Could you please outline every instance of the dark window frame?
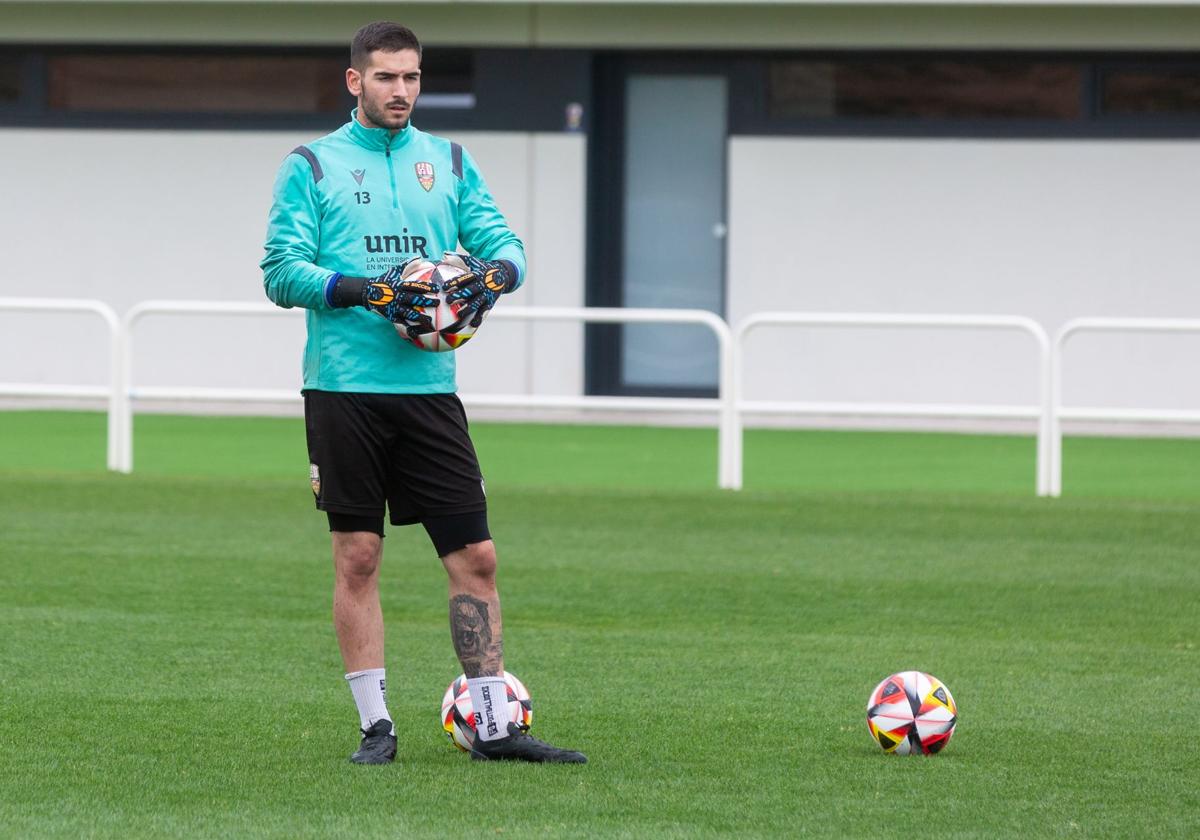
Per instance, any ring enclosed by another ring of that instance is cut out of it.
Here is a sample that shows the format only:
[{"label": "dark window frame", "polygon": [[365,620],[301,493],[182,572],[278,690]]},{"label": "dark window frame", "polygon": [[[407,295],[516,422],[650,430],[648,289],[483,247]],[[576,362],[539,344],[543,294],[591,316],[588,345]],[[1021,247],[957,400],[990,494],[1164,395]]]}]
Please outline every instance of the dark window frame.
[{"label": "dark window frame", "polygon": [[[1088,64],[1077,60],[1035,60],[989,57],[985,59],[925,55],[917,57],[877,56],[822,60],[807,58],[770,59],[768,63],[768,99],[771,119],[870,119],[891,118],[901,120],[990,120],[1024,118],[1070,121],[1084,117],[1086,104],[1080,93]],[[780,108],[794,113],[779,113]]]},{"label": "dark window frame", "polygon": [[[58,44],[9,46],[25,53],[27,66],[26,89],[22,91],[21,109],[0,109],[0,125],[17,127],[145,129],[280,129],[329,126],[333,112],[257,113],[242,111],[181,111],[175,112],[55,109],[49,105],[49,62],[56,55],[128,56],[149,54],[205,57],[215,55],[290,57],[322,56],[326,58],[349,51],[304,47],[282,47],[260,48],[233,47],[217,49],[192,45],[127,45]],[[354,103],[348,99],[347,114]]]},{"label": "dark window frame", "polygon": [[14,101],[10,101],[0,98],[0,109],[10,109],[20,104],[26,87],[26,56],[21,53],[14,53],[10,55],[0,55],[0,66],[6,66],[15,70],[16,82],[16,97]]},{"label": "dark window frame", "polygon": [[[294,56],[344,57],[348,66],[348,48],[321,46],[288,46],[284,47],[171,45],[19,44],[0,45],[0,51],[22,54],[27,65],[19,103],[0,106],[0,127],[177,130],[307,130],[324,134],[346,121],[354,103],[347,93],[344,112],[268,113],[207,111],[182,112],[57,111],[48,107],[48,56],[59,54],[129,55],[170,53],[175,55]],[[589,51],[573,49],[477,49],[432,45],[425,48],[425,67],[432,57],[454,50],[470,57],[472,81],[473,102],[467,107],[441,107],[418,103],[413,122],[421,128],[438,132],[480,130],[519,131],[558,131],[566,129],[566,105],[590,101]]]},{"label": "dark window frame", "polygon": [[1106,74],[1115,71],[1133,72],[1163,70],[1186,70],[1200,77],[1200,52],[1192,54],[1174,54],[1174,58],[1168,62],[1158,59],[1142,58],[1126,60],[1098,60],[1093,66],[1094,106],[1096,119],[1108,121],[1123,121],[1132,120],[1141,122],[1149,119],[1165,123],[1183,122],[1200,122],[1200,108],[1194,113],[1168,114],[1143,112],[1125,113],[1115,113],[1106,111],[1104,104]]},{"label": "dark window frame", "polygon": [[[1200,115],[1124,115],[1102,114],[1100,104],[1102,71],[1113,68],[1137,68],[1158,69],[1200,65],[1200,52],[995,50],[769,50],[743,56],[731,93],[731,112],[737,115],[730,130],[732,135],[774,136],[1023,139],[1187,139],[1200,137]],[[769,66],[773,60],[838,61],[873,61],[890,59],[909,60],[1064,62],[1082,64],[1081,117],[1075,120],[1016,118],[965,118],[957,119],[862,117],[779,118],[770,116],[767,98]]]},{"label": "dark window frame", "polygon": [[[730,79],[730,136],[897,137],[1163,139],[1200,137],[1200,114],[1104,114],[1101,109],[1102,75],[1112,69],[1200,67],[1200,51],[949,50],[911,49],[873,50],[611,50],[534,48],[530,49],[469,49],[473,64],[474,108],[417,107],[416,124],[430,130],[563,131],[565,104],[591,102],[592,64],[597,57],[616,54],[632,60],[710,60],[715,72],[726,72]],[[924,60],[1078,62],[1084,65],[1081,95],[1083,114],[1080,120],[883,118],[771,118],[766,97],[770,60],[885,60],[889,59]],[[17,103],[0,103],[0,127],[247,130],[282,129],[330,130],[347,117],[352,103],[347,94],[346,113],[257,114],[242,112],[56,112],[47,107],[47,56],[60,53],[126,54],[171,52],[180,55],[346,56],[348,49],[324,45],[268,47],[246,46],[49,44],[17,43],[0,46],[0,50],[22,55],[22,91]],[[427,58],[451,47],[430,45],[425,52]],[[593,122],[585,115],[584,130]]]},{"label": "dark window frame", "polygon": [[45,86],[44,55],[38,51],[18,46],[10,50],[16,56],[20,69],[20,87],[16,102],[0,102],[0,125],[10,124],[10,120],[18,119],[39,112],[37,103],[45,98]]},{"label": "dark window frame", "polygon": [[[291,59],[325,61],[332,69],[340,56],[328,52],[308,52],[292,50],[253,51],[233,50],[220,53],[199,49],[62,48],[43,51],[45,94],[38,103],[47,115],[52,117],[75,116],[85,119],[103,119],[110,114],[120,121],[141,116],[194,119],[213,115],[235,119],[267,117],[284,119],[299,116],[326,116],[341,110],[340,106],[346,102],[352,103],[340,80],[332,76],[324,81],[325,88],[340,93],[339,109],[255,110],[251,107],[189,109],[185,108],[156,110],[153,106],[127,108],[66,106],[52,103],[55,96],[55,63],[61,59],[67,67],[81,58],[84,67],[102,72],[104,59],[135,59],[126,67],[140,69],[141,75],[130,74],[133,83],[148,82],[156,85],[160,77],[150,75],[151,71],[167,71],[181,80],[194,69],[190,61],[204,61],[211,70],[216,64],[212,59],[237,62],[249,70],[246,60],[267,62]],[[100,90],[80,71],[68,72],[64,75],[71,82],[61,89],[69,98],[75,96],[80,82],[85,90]],[[137,89],[121,84],[118,89],[132,100],[137,98]],[[272,71],[281,72],[281,67],[264,64],[263,73],[269,77]],[[169,87],[171,94],[179,92],[183,85]]]}]

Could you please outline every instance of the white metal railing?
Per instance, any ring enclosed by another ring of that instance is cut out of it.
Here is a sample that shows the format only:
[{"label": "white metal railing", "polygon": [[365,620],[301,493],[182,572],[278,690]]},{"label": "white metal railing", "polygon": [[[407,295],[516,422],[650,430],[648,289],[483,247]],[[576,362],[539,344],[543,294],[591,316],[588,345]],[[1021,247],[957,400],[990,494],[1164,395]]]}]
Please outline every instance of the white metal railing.
[{"label": "white metal railing", "polygon": [[[509,394],[463,395],[464,403],[489,406],[622,409],[638,411],[716,412],[719,423],[718,485],[725,489],[742,487],[743,414],[776,413],[897,417],[948,417],[1037,420],[1037,495],[1060,496],[1062,477],[1062,419],[1139,422],[1200,422],[1200,411],[1062,407],[1063,355],[1067,340],[1078,332],[1200,332],[1200,319],[1110,318],[1078,318],[1064,324],[1051,343],[1040,324],[1020,316],[829,313],[762,313],[749,316],[733,332],[722,318],[703,310],[634,309],[575,307],[506,307],[493,311],[488,317],[501,320],[561,320],[588,323],[680,323],[706,326],[717,336],[720,362],[718,396],[714,399]],[[1039,345],[1038,386],[1040,406],[750,401],[742,398],[743,343],[749,331],[767,325],[1015,330],[1031,335]],[[132,471],[132,401],[137,398],[194,401],[279,402],[299,399],[296,390],[244,388],[136,387],[133,375],[133,332],[138,321],[149,315],[234,315],[299,317],[304,310],[285,310],[268,303],[198,301],[147,301],[137,304],[121,319],[101,301],[42,298],[0,298],[0,310],[90,313],[100,316],[109,329],[109,387],[42,383],[0,383],[0,395],[108,399],[107,463],[110,470]]]},{"label": "white metal railing", "polygon": [[119,353],[120,323],[113,309],[101,301],[83,299],[28,298],[0,298],[0,311],[34,311],[46,313],[85,313],[98,315],[108,328],[109,348],[109,387],[58,384],[0,383],[0,396],[77,397],[106,397],[109,401],[106,462],[108,469],[114,470],[119,468],[120,438],[114,420],[117,414],[119,395],[121,391]]},{"label": "white metal railing", "polygon": [[1063,357],[1067,340],[1080,332],[1173,333],[1200,333],[1200,319],[1134,318],[1090,317],[1072,319],[1063,325],[1055,335],[1050,370],[1052,400],[1050,410],[1050,464],[1049,485],[1050,495],[1060,497],[1062,488],[1062,419],[1110,420],[1133,422],[1200,422],[1200,411],[1099,408],[1083,408],[1067,409],[1062,406],[1063,378]]},{"label": "white metal railing", "polygon": [[[115,424],[119,435],[119,456],[117,470],[126,473],[133,472],[133,412],[132,403],[134,399],[214,400],[259,402],[295,399],[299,392],[249,388],[135,387],[133,373],[133,332],[138,322],[149,315],[215,315],[300,317],[305,310],[285,309],[270,303],[170,300],[148,300],[137,304],[128,311],[123,320],[118,352],[122,386],[116,404]],[[110,428],[115,421],[110,418]]]},{"label": "white metal railing", "polygon": [[[475,405],[549,407],[599,407],[638,410],[714,411],[719,413],[719,450],[723,453],[729,449],[733,423],[730,379],[731,373],[731,337],[727,323],[711,312],[700,310],[568,307],[513,307],[494,310],[487,316],[492,320],[564,320],[591,323],[675,323],[707,326],[717,337],[720,357],[718,398],[714,399],[667,399],[632,397],[505,395],[464,395],[463,400]],[[269,303],[150,300],[137,304],[125,315],[121,353],[121,368],[125,388],[119,403],[120,457],[118,469],[129,473],[133,468],[132,399],[213,400],[275,402],[296,399],[298,392],[262,389],[225,389],[178,387],[135,387],[133,373],[133,330],[139,321],[150,315],[295,315],[297,310],[282,309]],[[730,487],[731,463],[719,458],[718,482],[721,487]]]},{"label": "white metal railing", "polygon": [[[718,376],[718,395],[716,399],[582,396],[576,397],[521,397],[520,405],[550,407],[598,407],[639,410],[718,411],[718,486],[723,489],[740,489],[742,467],[733,457],[740,449],[733,396],[734,386],[733,343],[730,328],[722,318],[706,310],[684,309],[648,309],[609,307],[505,307],[489,312],[489,319],[512,320],[569,320],[590,323],[669,323],[707,326],[717,338],[719,359]],[[512,405],[511,397],[477,396],[463,398],[479,405]]]},{"label": "white metal railing", "polygon": [[[965,315],[941,314],[827,313],[777,312],[753,314],[742,320],[735,330],[734,353],[734,397],[737,427],[731,438],[738,450],[730,456],[736,464],[737,486],[741,487],[742,465],[742,440],[741,415],[747,412],[774,412],[804,414],[851,414],[855,415],[996,418],[1037,418],[1038,424],[1035,485],[1038,496],[1048,495],[1050,486],[1049,463],[1050,397],[1049,365],[1050,343],[1045,330],[1034,320],[1019,316]],[[1039,355],[1036,381],[1041,405],[1034,407],[986,405],[902,405],[875,403],[822,403],[787,401],[747,401],[742,398],[744,341],[749,332],[766,325],[824,327],[880,327],[895,328],[1015,330],[1031,335],[1038,345]]]}]

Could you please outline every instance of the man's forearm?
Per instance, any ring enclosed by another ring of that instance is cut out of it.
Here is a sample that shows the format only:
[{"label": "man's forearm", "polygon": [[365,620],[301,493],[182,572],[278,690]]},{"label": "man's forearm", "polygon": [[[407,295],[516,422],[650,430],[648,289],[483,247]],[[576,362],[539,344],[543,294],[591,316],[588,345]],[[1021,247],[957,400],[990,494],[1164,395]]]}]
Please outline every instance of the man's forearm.
[{"label": "man's forearm", "polygon": [[291,259],[282,259],[277,261],[266,261],[263,266],[264,289],[268,298],[281,307],[301,307],[311,309],[320,309],[328,306],[324,293],[326,283],[335,272],[301,260]]}]

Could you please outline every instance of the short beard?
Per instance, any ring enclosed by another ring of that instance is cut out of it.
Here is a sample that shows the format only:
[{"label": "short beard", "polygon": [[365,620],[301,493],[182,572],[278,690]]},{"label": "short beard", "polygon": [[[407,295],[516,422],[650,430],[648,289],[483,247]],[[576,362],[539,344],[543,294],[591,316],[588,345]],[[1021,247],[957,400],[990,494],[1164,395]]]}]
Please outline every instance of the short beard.
[{"label": "short beard", "polygon": [[411,110],[407,113],[401,116],[399,125],[393,128],[388,122],[391,118],[386,109],[379,111],[374,108],[364,100],[362,104],[362,109],[366,118],[373,126],[395,131],[402,130],[407,127],[411,114]]}]

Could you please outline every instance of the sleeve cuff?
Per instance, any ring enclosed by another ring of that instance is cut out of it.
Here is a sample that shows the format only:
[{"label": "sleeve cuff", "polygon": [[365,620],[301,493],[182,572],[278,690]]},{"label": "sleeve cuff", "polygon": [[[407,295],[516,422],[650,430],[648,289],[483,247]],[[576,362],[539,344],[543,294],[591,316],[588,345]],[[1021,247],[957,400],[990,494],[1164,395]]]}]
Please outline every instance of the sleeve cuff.
[{"label": "sleeve cuff", "polygon": [[334,291],[338,283],[343,277],[342,273],[336,272],[329,277],[324,286],[324,298],[328,307],[335,308],[334,297]]}]

